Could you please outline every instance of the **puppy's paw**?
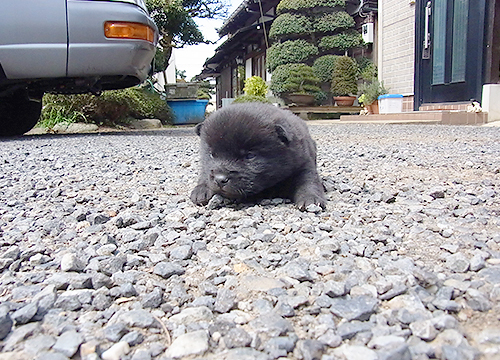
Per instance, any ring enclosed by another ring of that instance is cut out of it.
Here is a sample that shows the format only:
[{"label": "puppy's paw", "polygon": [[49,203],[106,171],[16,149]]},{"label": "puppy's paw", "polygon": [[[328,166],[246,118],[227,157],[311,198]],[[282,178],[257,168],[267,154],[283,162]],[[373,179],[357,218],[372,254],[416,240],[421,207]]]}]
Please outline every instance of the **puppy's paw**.
[{"label": "puppy's paw", "polygon": [[308,206],[313,205],[320,206],[323,211],[326,207],[326,200],[323,194],[319,194],[312,192],[308,192],[306,193],[297,194],[295,198],[295,203],[296,205],[299,210],[303,211],[307,210]]},{"label": "puppy's paw", "polygon": [[215,194],[204,184],[200,184],[195,187],[190,196],[191,201],[197,205],[206,205],[212,197]]}]

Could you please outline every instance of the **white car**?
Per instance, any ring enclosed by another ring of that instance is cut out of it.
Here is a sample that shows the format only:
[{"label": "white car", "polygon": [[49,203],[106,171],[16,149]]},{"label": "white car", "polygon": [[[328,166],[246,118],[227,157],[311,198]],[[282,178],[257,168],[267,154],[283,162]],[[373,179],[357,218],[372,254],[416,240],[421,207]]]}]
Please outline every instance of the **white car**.
[{"label": "white car", "polygon": [[42,0],[2,1],[0,15],[0,136],[20,135],[28,131],[37,123],[41,110],[41,99],[45,92],[69,94],[89,92],[98,93],[102,90],[125,88],[141,83],[150,72],[158,37],[158,29],[148,13],[143,0]]}]

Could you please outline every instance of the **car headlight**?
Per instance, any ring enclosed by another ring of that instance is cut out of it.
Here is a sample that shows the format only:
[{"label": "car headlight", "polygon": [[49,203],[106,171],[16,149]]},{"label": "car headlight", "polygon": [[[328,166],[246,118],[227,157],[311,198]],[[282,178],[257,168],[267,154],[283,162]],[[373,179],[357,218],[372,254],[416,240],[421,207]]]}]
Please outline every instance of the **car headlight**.
[{"label": "car headlight", "polygon": [[154,29],[147,25],[146,24],[130,22],[111,21],[107,21],[104,25],[104,33],[107,38],[124,39],[132,39],[145,40],[149,42],[154,43],[155,39],[155,34]]}]

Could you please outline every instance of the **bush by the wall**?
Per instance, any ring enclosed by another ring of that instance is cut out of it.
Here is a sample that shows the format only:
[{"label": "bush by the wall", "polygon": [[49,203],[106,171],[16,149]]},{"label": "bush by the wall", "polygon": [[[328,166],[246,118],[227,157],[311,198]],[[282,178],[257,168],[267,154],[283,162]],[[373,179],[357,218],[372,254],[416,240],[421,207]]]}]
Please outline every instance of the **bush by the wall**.
[{"label": "bush by the wall", "polygon": [[345,8],[346,0],[282,0],[277,7],[277,13],[280,14],[287,12],[293,12],[302,11],[310,9],[327,7],[329,8],[340,7]]},{"label": "bush by the wall", "polygon": [[315,60],[313,66],[314,74],[323,82],[331,82],[336,61],[339,56],[335,55],[324,55]]},{"label": "bush by the wall", "polygon": [[302,63],[295,63],[293,64],[287,64],[278,66],[273,73],[270,89],[277,96],[283,97],[281,96],[291,93],[315,93],[320,91],[319,85],[319,79],[314,74],[312,67]]},{"label": "bush by the wall", "polygon": [[60,95],[46,94],[43,99],[43,107],[40,123],[53,124],[55,115],[62,121],[67,121],[73,119],[101,125],[114,125],[125,122],[131,118],[155,118],[161,120],[163,124],[171,123],[172,117],[171,109],[167,106],[165,101],[161,99],[159,95],[139,88],[128,88],[128,89],[105,91],[99,96],[87,94],[73,95]]},{"label": "bush by the wall", "polygon": [[363,80],[368,81],[372,81],[372,79],[377,78],[378,74],[378,69],[376,65],[372,62],[372,60],[366,57],[358,57],[360,58],[356,58],[357,64],[358,62],[359,72],[360,72],[359,77]]},{"label": "bush by the wall", "polygon": [[297,40],[289,40],[282,43],[276,43],[269,48],[267,54],[267,68],[272,72],[280,65],[304,62],[312,56],[317,55],[319,52],[317,47],[303,39]]}]

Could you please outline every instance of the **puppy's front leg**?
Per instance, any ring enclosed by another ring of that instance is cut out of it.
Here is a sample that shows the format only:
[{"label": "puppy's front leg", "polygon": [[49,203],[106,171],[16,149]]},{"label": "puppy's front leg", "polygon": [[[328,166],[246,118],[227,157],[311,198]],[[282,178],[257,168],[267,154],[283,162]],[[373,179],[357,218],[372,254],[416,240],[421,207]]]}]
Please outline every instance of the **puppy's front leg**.
[{"label": "puppy's front leg", "polygon": [[212,190],[210,190],[206,182],[200,182],[193,190],[190,196],[191,201],[196,204],[199,205],[206,205],[212,197],[214,194]]},{"label": "puppy's front leg", "polygon": [[300,210],[304,211],[309,205],[314,204],[319,206],[324,210],[326,207],[326,198],[324,192],[324,188],[318,175],[315,170],[303,170],[295,179],[295,191],[293,195],[293,201]]}]

